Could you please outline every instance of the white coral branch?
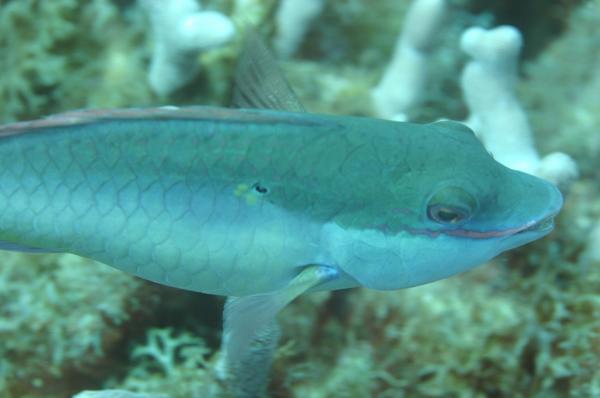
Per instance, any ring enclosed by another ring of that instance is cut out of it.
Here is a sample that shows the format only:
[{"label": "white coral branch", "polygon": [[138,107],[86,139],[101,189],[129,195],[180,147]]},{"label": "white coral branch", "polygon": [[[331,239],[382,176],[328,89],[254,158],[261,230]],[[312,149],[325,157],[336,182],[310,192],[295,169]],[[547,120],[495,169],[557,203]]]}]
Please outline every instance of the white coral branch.
[{"label": "white coral branch", "polygon": [[517,97],[514,89],[517,79],[518,60],[522,44],[522,38],[520,32],[512,26],[501,26],[490,30],[486,30],[478,27],[467,29],[463,34],[461,40],[461,49],[473,59],[464,68],[461,80],[461,84],[467,105],[471,113],[467,123],[478,134],[485,146],[499,162],[509,167],[545,178],[560,186],[566,187],[579,175],[575,162],[566,154],[559,152],[552,153],[542,158],[538,153],[534,145],[533,135],[526,114]]},{"label": "white coral branch", "polygon": [[201,10],[196,0],[140,0],[140,5],[145,9],[149,16],[153,34],[154,48],[149,73],[149,82],[154,91],[161,96],[167,95],[186,84],[195,77],[198,72],[198,66],[197,55],[201,52],[222,45],[231,39],[235,33],[235,27],[228,17],[218,12]]},{"label": "white coral branch", "polygon": [[429,53],[437,33],[440,28],[445,11],[445,0],[415,0],[411,6],[405,18],[404,27],[396,45],[393,57],[378,85],[372,91],[371,96],[374,108],[379,117],[397,120],[406,120],[406,112],[420,103],[424,89],[427,73],[427,68]]},{"label": "white coral branch", "polygon": [[275,21],[277,29],[276,35],[274,39],[274,47],[278,54],[284,57],[289,57],[298,49],[307,31],[313,22],[322,12],[324,5],[324,0],[281,0],[275,16]]}]

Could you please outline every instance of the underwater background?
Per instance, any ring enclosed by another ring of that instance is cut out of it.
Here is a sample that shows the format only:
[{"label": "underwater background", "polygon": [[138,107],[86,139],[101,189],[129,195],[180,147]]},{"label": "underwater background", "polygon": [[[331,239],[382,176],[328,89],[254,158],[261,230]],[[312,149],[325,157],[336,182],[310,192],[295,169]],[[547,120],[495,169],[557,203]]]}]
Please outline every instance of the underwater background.
[{"label": "underwater background", "polygon": [[[470,114],[461,90],[461,71],[470,58],[460,48],[461,34],[472,25],[487,28],[510,24],[521,32],[523,44],[514,91],[527,117],[538,153],[565,152],[576,162],[578,170],[563,187],[565,205],[553,233],[546,238],[510,252],[473,271],[432,284],[399,291],[378,292],[361,289],[303,295],[279,315],[283,331],[272,372],[269,397],[600,397],[600,0],[448,0],[435,35],[425,47],[428,73],[417,97],[403,112],[406,119],[423,123],[443,118],[463,120]],[[284,71],[301,100],[311,112],[380,116],[373,93],[391,60],[412,0],[306,0],[301,4],[313,12],[282,23],[284,0],[202,0],[199,10],[219,10],[236,28],[228,39],[203,51],[187,51],[194,72],[179,85],[158,86],[149,78],[157,32],[153,29],[147,0],[0,0],[0,123],[37,118],[72,109],[164,105],[207,104],[227,106],[230,101],[236,60],[246,32],[251,26],[274,45]],[[220,341],[223,298],[182,291],[147,282],[101,264],[69,254],[37,255],[0,251],[0,398],[71,397],[83,390],[119,389],[142,393],[138,397],[228,397],[215,373]]]}]

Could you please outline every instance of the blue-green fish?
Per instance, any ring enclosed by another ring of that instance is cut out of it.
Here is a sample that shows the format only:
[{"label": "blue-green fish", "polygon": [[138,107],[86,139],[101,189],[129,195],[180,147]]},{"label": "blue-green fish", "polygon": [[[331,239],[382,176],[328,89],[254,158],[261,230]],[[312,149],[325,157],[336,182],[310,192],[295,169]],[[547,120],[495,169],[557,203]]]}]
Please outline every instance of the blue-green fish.
[{"label": "blue-green fish", "polygon": [[[251,56],[241,63],[236,102],[242,105],[274,109],[233,109],[202,107],[75,111],[36,121],[0,126],[0,240],[4,249],[46,252],[68,252],[98,260],[139,277],[173,287],[230,297],[225,310],[225,368],[236,377],[238,396],[252,396],[261,390],[277,335],[274,319],[278,311],[303,292],[363,286],[380,290],[400,289],[431,282],[471,269],[501,253],[549,234],[563,198],[556,187],[541,179],[509,169],[496,162],[468,128],[456,122],[438,122],[425,125],[346,116],[329,116],[302,112],[302,108],[279,75],[260,55],[261,63]],[[253,370],[262,361],[263,373],[249,376]]]}]

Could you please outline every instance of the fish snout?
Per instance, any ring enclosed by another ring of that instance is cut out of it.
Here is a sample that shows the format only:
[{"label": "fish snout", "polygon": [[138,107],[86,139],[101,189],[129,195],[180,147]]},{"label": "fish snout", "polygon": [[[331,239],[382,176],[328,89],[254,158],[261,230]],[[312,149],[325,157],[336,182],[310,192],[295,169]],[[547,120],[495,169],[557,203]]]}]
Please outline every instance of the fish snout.
[{"label": "fish snout", "polygon": [[531,194],[530,200],[536,201],[539,209],[531,220],[522,227],[517,233],[522,234],[529,232],[533,232],[541,236],[545,235],[552,231],[554,227],[554,220],[562,208],[564,201],[562,193],[555,185],[545,180],[537,179],[539,180],[535,190]]}]

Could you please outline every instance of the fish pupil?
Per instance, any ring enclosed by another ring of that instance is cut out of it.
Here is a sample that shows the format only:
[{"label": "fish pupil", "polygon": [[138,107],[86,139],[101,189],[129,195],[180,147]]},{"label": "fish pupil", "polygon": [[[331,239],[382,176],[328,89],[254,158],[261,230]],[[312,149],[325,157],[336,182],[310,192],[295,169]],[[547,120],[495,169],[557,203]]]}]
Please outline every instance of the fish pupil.
[{"label": "fish pupil", "polygon": [[434,205],[429,207],[429,215],[430,219],[439,223],[448,224],[453,224],[457,223],[461,221],[465,218],[464,214],[460,210],[450,207],[440,206]]},{"label": "fish pupil", "polygon": [[262,195],[264,195],[268,193],[268,188],[264,186],[259,183],[255,183],[253,186],[254,190],[258,193]]}]

